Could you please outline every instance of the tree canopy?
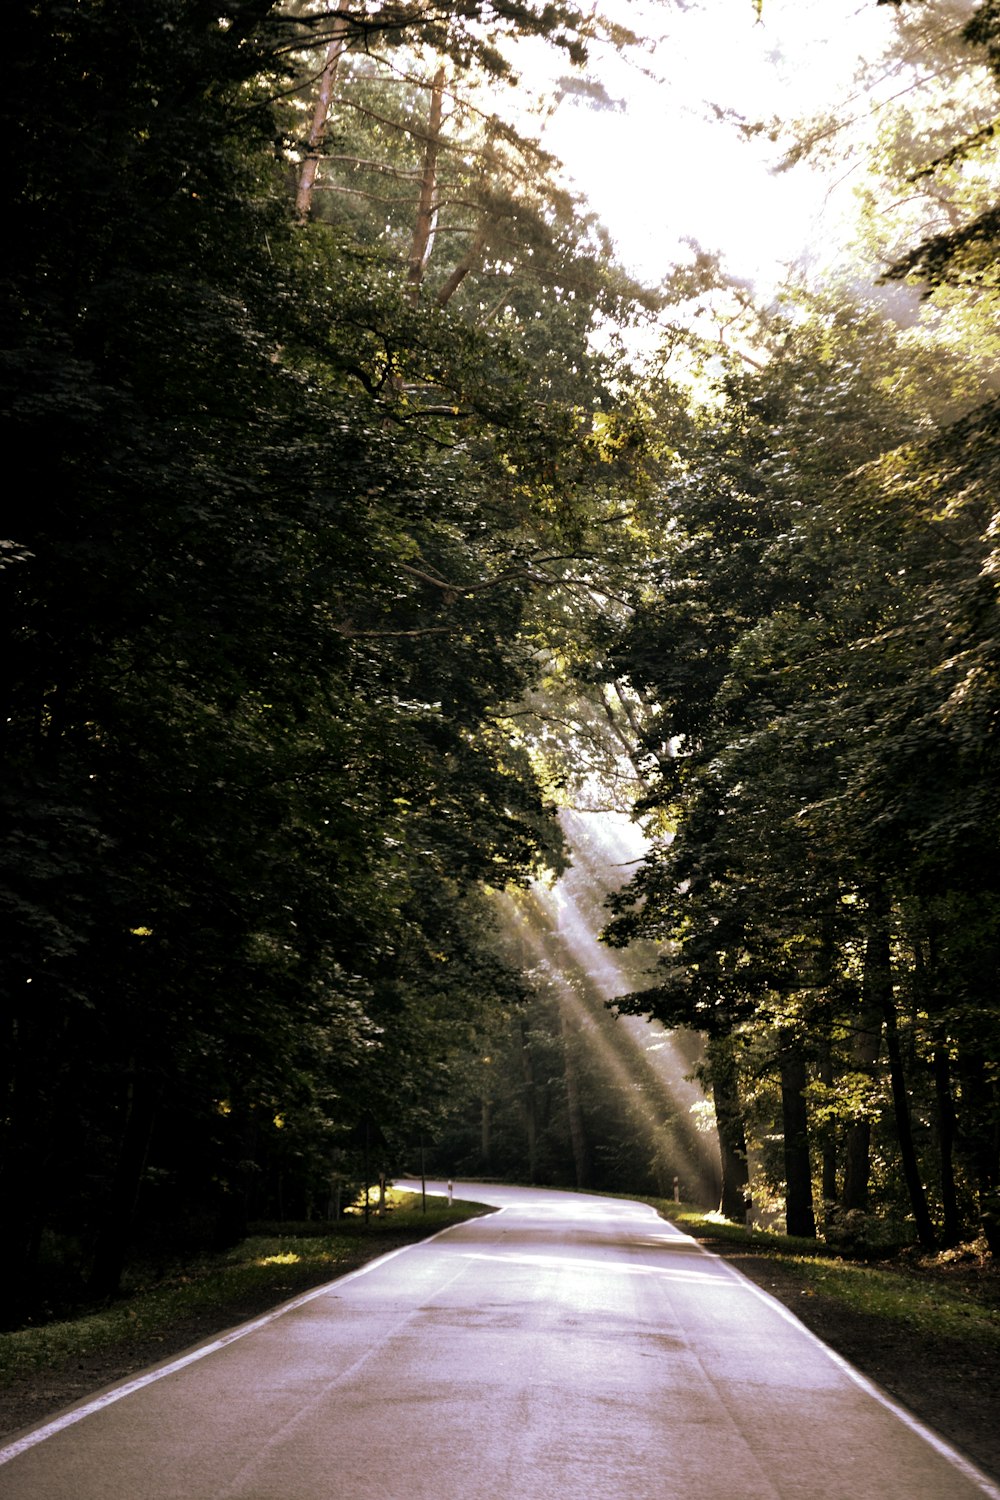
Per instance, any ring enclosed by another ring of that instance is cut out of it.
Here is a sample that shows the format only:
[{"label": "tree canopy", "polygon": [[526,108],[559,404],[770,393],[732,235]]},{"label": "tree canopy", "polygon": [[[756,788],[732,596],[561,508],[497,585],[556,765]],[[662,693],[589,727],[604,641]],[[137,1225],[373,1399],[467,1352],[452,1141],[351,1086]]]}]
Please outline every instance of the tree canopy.
[{"label": "tree canopy", "polygon": [[[993,743],[997,609],[995,560],[997,431],[989,311],[995,306],[986,245],[993,210],[982,155],[991,152],[993,97],[970,104],[969,70],[980,85],[993,67],[988,5],[960,33],[941,26],[943,7],[902,7],[894,78],[906,100],[883,122],[857,250],[885,257],[852,269],[853,287],[797,288],[749,329],[753,359],[715,362],[660,491],[662,551],[635,592],[633,611],[608,655],[607,673],[630,682],[648,706],[639,752],[647,755],[643,805],[662,831],[632,883],[613,900],[607,939],[621,945],[646,936],[662,946],[649,986],[621,999],[621,1006],[709,1036],[707,1071],[738,1179],[727,1210],[738,1214],[741,1196],[784,1205],[790,1231],[866,1238],[910,1232],[928,1246],[982,1230],[996,1249],[997,1049],[995,1004],[997,821]],[[903,216],[910,241],[885,241],[886,194],[898,193],[904,173],[921,205],[947,212],[947,230],[915,210]],[[907,276],[925,301],[925,314],[894,323],[873,282]],[[943,89],[954,107],[916,129]],[[808,150],[841,127],[825,121],[804,139]]]},{"label": "tree canopy", "polygon": [[[594,40],[623,47],[635,39],[597,14],[559,5],[316,5],[298,0],[38,0],[11,15],[2,143],[8,226],[2,249],[2,422],[13,483],[0,550],[4,618],[0,895],[5,1033],[0,1183],[16,1215],[3,1249],[8,1322],[82,1294],[113,1295],[130,1254],[230,1240],[254,1217],[324,1215],[334,1181],[357,1179],[361,1135],[395,1162],[419,1139],[532,1176],[670,1178],[671,1162],[650,1155],[619,1073],[581,1047],[599,1002],[512,936],[511,899],[526,909],[569,859],[558,804],[631,806],[650,840],[647,858],[610,903],[608,941],[655,945],[651,973],[617,1006],[701,1033],[722,1148],[724,1207],[782,1202],[794,1228],[854,1234],[864,1219],[908,1218],[925,1243],[996,1227],[997,1125],[997,406],[991,379],[995,203],[988,113],[964,85],[996,81],[996,15],[985,3],[957,36],[942,7],[900,7],[898,67],[933,54],[947,111],[913,91],[870,148],[863,279],[907,278],[925,310],[896,324],[876,289],[796,287],[765,309],[702,253],[650,291],[615,263],[610,240],[515,108],[517,42],[547,42],[576,65]],[[660,322],[662,347],[643,367],[618,334]],[[877,214],[910,181],[917,199],[887,236]],[[714,307],[743,351],[705,335]]]},{"label": "tree canopy", "polygon": [[[516,979],[494,949],[481,893],[560,865],[562,841],[526,753],[503,734],[502,715],[536,675],[535,599],[555,586],[612,508],[620,402],[586,336],[603,298],[634,304],[641,291],[599,264],[592,225],[548,182],[549,164],[501,125],[458,107],[449,125],[449,191],[476,197],[421,247],[418,279],[406,249],[428,205],[403,198],[389,214],[351,187],[349,211],[301,216],[294,198],[302,151],[293,105],[309,97],[331,28],[348,24],[350,66],[324,127],[324,171],[344,144],[393,182],[420,168],[429,140],[425,65],[505,72],[477,10],[324,11],[245,0],[219,10],[186,0],[68,5],[49,0],[12,17],[5,164],[14,214],[4,248],[4,426],[15,486],[0,579],[11,645],[4,657],[4,909],[16,936],[3,952],[7,1021],[3,1171],[18,1230],[5,1241],[12,1316],[44,1279],[47,1236],[71,1234],[93,1291],[115,1289],[136,1209],[146,1238],[174,1219],[183,1234],[228,1236],[252,1213],[326,1207],[332,1161],[365,1115],[399,1144],[441,1110],[463,1039],[484,1007],[516,992]],[[545,32],[575,51],[582,22],[572,11],[524,7],[491,21],[496,32]],[[480,229],[478,289],[440,296]],[[53,134],[38,107],[38,80],[59,100],[60,130]]]}]

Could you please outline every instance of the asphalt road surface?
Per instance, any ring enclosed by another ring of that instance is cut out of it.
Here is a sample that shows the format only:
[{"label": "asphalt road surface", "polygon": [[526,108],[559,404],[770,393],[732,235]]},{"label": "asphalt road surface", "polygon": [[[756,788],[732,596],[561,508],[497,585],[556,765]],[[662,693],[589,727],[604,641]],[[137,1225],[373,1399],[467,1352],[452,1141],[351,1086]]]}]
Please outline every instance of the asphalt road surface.
[{"label": "asphalt road surface", "polygon": [[62,1415],[0,1451],[0,1497],[22,1500],[592,1500],[972,1500],[1000,1489],[871,1387],[775,1302],[640,1204],[539,1190],[462,1185],[462,1195],[500,1205],[500,1211],[393,1254]]}]

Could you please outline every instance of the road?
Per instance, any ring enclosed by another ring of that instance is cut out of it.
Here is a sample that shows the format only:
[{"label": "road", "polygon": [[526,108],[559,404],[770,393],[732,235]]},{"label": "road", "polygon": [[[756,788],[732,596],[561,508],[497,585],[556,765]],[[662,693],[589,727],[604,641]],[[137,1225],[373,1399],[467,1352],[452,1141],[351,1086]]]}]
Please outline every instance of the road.
[{"label": "road", "polygon": [[0,1454],[0,1495],[6,1500],[673,1500],[971,1500],[1000,1490],[874,1391],[773,1300],[640,1204],[532,1189],[464,1187],[464,1195],[499,1205],[500,1211],[380,1260],[147,1374],[94,1410],[84,1404]]}]

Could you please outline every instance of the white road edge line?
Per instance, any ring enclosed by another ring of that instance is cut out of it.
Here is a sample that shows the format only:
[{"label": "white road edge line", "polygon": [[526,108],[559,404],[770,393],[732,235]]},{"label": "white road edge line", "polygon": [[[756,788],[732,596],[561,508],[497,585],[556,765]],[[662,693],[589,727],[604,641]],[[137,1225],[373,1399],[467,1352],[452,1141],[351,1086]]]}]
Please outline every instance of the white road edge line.
[{"label": "white road edge line", "polygon": [[154,1367],[124,1384],[111,1389],[77,1407],[73,1407],[0,1449],[0,1467],[78,1422],[157,1381],[175,1373],[198,1361],[259,1330],[288,1313],[355,1280],[407,1251],[429,1243],[459,1226],[451,1225],[422,1240],[396,1248],[354,1270],[295,1297],[257,1318],[233,1328],[207,1344],[197,1347],[167,1364]]},{"label": "white road edge line", "polygon": [[[292,1299],[260,1317],[232,1329],[206,1345],[200,1346],[179,1358],[112,1389],[78,1407],[72,1408],[0,1450],[0,1467],[81,1420],[255,1332],[279,1318],[386,1263],[409,1250],[431,1242],[459,1226],[450,1226],[425,1239],[389,1252],[344,1275]],[[861,1388],[905,1424],[992,1500],[1000,1500],[1000,1489],[991,1479],[823,1341],[782,1304],[735,1267],[671,1224],[679,1237],[689,1240],[701,1253],[719,1262],[728,1274],[745,1285],[758,1298],[776,1309],[785,1320],[797,1327]]]},{"label": "white road edge line", "polygon": [[740,1270],[693,1238],[651,1205],[641,1204],[660,1222],[668,1225],[674,1235],[691,1243],[701,1253],[719,1263],[730,1276],[742,1283],[756,1296],[778,1311],[785,1320],[798,1328],[863,1390],[902,1422],[991,1500],[1000,1500],[1000,1487],[984,1472],[910,1412],[814,1333],[781,1302],[761,1288]]},{"label": "white road edge line", "polygon": [[823,1348],[831,1360],[849,1376],[854,1382],[919,1436],[991,1500],[1000,1500],[1000,1487],[970,1460],[966,1458],[848,1361],[811,1330],[786,1306],[755,1283],[739,1269],[682,1231],[677,1232],[689,1239],[704,1254],[721,1263],[729,1274],[746,1285],[753,1294],[775,1308],[785,1320],[795,1325],[814,1343]]}]

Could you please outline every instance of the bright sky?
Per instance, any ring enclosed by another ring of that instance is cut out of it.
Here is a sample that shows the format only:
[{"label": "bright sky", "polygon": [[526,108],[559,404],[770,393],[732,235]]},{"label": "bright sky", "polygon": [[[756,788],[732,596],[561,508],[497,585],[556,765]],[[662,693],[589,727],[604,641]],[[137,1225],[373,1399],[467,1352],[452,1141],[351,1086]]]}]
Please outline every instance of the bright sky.
[{"label": "bright sky", "polygon": [[690,236],[708,250],[721,250],[732,273],[767,285],[781,279],[780,264],[796,258],[805,245],[828,245],[837,235],[837,209],[827,201],[831,183],[807,168],[776,176],[767,169],[779,149],[762,137],[748,145],[731,121],[720,120],[711,106],[754,120],[807,115],[848,91],[858,58],[878,56],[892,27],[891,6],[877,6],[874,0],[764,0],[759,21],[752,0],[698,0],[683,7],[668,0],[611,0],[603,7],[641,35],[661,37],[652,50],[628,62],[610,53],[592,56],[592,69],[620,108],[597,110],[578,97],[566,96],[545,132],[542,142],[566,163],[570,174],[617,241],[622,262],[648,280],[658,281],[683,254],[683,241]]}]

